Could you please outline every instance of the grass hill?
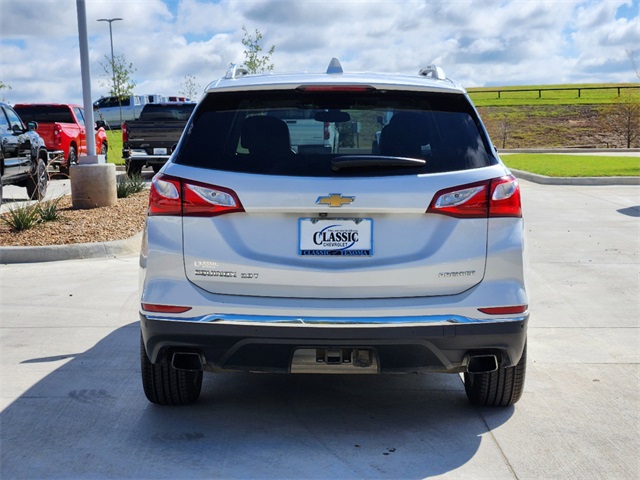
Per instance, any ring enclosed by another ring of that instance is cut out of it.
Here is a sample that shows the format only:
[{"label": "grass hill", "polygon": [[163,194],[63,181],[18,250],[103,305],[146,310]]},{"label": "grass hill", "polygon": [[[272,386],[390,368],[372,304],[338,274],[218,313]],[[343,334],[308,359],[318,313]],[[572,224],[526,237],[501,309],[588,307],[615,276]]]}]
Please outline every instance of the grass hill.
[{"label": "grass hill", "polygon": [[[611,128],[610,110],[619,103],[630,102],[640,105],[640,84],[586,84],[477,88],[469,88],[468,92],[478,109],[494,143],[500,148],[539,148],[562,147],[585,148],[619,148],[627,146],[625,138]],[[640,137],[632,146],[640,147]]]}]

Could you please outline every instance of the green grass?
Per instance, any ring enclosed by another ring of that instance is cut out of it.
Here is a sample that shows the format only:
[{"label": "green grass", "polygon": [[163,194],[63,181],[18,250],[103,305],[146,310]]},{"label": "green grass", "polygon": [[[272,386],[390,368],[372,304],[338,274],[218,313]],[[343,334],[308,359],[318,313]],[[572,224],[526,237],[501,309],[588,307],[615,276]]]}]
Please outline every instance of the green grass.
[{"label": "green grass", "polygon": [[621,176],[640,176],[640,157],[624,157],[585,155],[539,154],[509,154],[502,157],[506,165],[510,168],[552,177],[598,177]]},{"label": "green grass", "polygon": [[120,130],[111,130],[107,129],[106,132],[107,135],[109,148],[108,153],[108,163],[113,163],[117,165],[123,165],[124,161],[122,157],[122,134]]},{"label": "green grass", "polygon": [[[635,88],[629,89],[621,89],[620,97],[640,99],[640,84],[625,83],[623,84],[577,84],[555,85],[512,86],[498,87],[475,87],[467,89],[470,96],[476,106],[510,106],[533,105],[599,105],[612,103],[618,99],[618,89],[604,87],[616,87],[629,86]],[[598,88],[594,90],[581,90],[578,98],[578,88]],[[490,92],[478,92],[478,90],[490,90]],[[534,90],[525,92],[519,91],[523,89]],[[542,90],[540,98],[538,89]],[[571,89],[569,90],[554,90],[556,89]],[[500,98],[497,97],[500,90]]]}]

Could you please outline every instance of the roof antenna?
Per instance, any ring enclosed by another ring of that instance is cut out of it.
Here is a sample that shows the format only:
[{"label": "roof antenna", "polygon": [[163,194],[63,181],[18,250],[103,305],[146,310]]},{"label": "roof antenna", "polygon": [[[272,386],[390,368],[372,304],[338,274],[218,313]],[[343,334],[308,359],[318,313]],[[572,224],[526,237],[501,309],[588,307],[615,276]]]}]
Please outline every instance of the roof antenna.
[{"label": "roof antenna", "polygon": [[332,58],[328,66],[326,73],[329,74],[342,74],[343,70],[339,60],[336,57]]}]

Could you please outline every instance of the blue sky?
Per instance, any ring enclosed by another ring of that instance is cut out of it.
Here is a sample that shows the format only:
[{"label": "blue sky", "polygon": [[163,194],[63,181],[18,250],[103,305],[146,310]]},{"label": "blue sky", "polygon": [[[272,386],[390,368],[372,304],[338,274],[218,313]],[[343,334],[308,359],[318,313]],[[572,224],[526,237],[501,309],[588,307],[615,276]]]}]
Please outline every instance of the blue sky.
[{"label": "blue sky", "polygon": [[[93,99],[108,93],[101,64],[110,51],[108,25],[96,19],[120,17],[124,20],[113,23],[113,50],[135,66],[136,92],[171,95],[183,90],[186,76],[192,76],[200,88],[223,75],[229,64],[243,61],[242,28],[262,31],[264,49],[276,45],[272,61],[278,71],[324,71],[331,57],[340,57],[345,70],[417,73],[420,67],[434,62],[442,66],[449,76],[468,86],[608,82],[638,82],[628,51],[640,55],[640,11],[639,0],[404,0],[232,0],[86,0]],[[0,91],[0,96],[11,103],[44,101],[81,102],[80,64],[77,31],[76,0],[0,0],[0,80],[12,88]]]}]

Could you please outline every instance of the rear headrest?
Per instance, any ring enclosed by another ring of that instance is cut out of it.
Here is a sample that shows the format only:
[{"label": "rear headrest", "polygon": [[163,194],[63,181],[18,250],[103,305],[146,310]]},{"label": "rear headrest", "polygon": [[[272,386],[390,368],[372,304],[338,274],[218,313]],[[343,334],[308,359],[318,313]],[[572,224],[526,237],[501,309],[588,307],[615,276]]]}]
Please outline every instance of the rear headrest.
[{"label": "rear headrest", "polygon": [[426,116],[415,112],[401,112],[394,115],[388,124],[382,129],[380,139],[380,150],[382,155],[416,158],[420,157],[422,153],[421,147],[429,144],[430,140]]},{"label": "rear headrest", "polygon": [[291,153],[289,130],[285,122],[272,116],[253,116],[245,119],[242,126],[241,139],[241,147],[248,149],[251,154],[280,154]]}]

